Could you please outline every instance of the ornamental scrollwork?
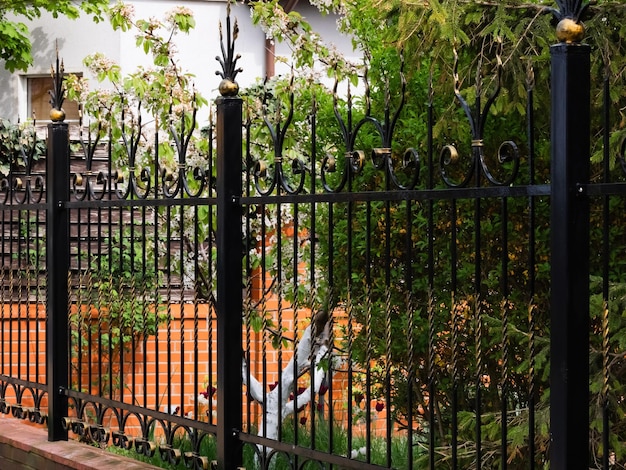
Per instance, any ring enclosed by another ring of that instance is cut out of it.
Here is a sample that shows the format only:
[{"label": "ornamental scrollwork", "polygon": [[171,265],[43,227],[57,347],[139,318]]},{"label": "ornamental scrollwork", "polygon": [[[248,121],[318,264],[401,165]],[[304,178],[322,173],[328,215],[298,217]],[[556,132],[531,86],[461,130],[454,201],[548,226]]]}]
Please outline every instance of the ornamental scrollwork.
[{"label": "ornamental scrollwork", "polygon": [[[282,118],[281,104],[277,104],[276,115],[274,119],[270,119],[268,110],[270,94],[265,92],[262,103],[264,125],[269,134],[269,138],[272,148],[269,153],[274,155],[272,159],[252,157],[253,165],[253,174],[256,191],[263,196],[272,194],[275,190],[282,191],[288,194],[298,194],[303,190],[308,169],[306,163],[299,157],[287,159],[285,155],[285,144],[286,134],[293,120],[294,112],[294,93],[290,91],[286,118]],[[293,85],[293,75],[291,84]]]},{"label": "ornamental scrollwork", "polygon": [[107,191],[109,179],[106,173],[102,171],[94,172],[93,167],[94,157],[102,138],[104,134],[103,123],[99,121],[94,127],[94,132],[92,133],[91,125],[87,123],[87,130],[84,131],[82,110],[79,115],[79,143],[85,158],[85,162],[86,168],[84,172],[78,172],[74,174],[72,181],[72,189],[74,196],[77,200],[101,200]]},{"label": "ornamental scrollwork", "polygon": [[[336,79],[333,90],[333,110],[336,121],[339,127],[342,139],[342,143],[345,150],[343,154],[343,166],[338,164],[339,157],[330,153],[323,158],[320,173],[322,184],[326,192],[333,193],[340,192],[346,187],[348,180],[361,172],[365,164],[366,160],[365,152],[361,150],[354,150],[354,139],[355,129],[353,128],[352,101],[351,87],[348,85],[346,104],[347,110],[345,120],[339,109],[338,82]],[[338,173],[336,172],[341,171],[340,176],[333,186],[328,175]]]},{"label": "ornamental scrollwork", "polygon": [[45,190],[45,179],[43,175],[33,173],[33,166],[38,157],[43,152],[40,148],[42,141],[38,138],[36,130],[36,119],[30,123],[23,125],[19,123],[15,128],[15,138],[17,142],[18,154],[14,157],[10,157],[8,173],[0,178],[0,201],[4,204],[15,203],[19,204],[38,203],[42,201]]},{"label": "ornamental scrollwork", "polygon": [[[404,60],[401,54],[400,78],[401,82],[400,100],[393,113],[391,109],[392,104],[389,81],[385,81],[385,94],[384,117],[381,121],[371,115],[370,92],[367,67],[364,74],[366,109],[365,116],[353,126],[352,121],[352,97],[348,86],[347,109],[345,119],[341,113],[338,106],[337,81],[333,89],[334,103],[334,113],[341,132],[344,148],[342,173],[335,185],[331,185],[329,175],[340,170],[338,163],[339,158],[334,155],[328,155],[322,160],[321,176],[323,187],[328,192],[341,192],[347,187],[350,191],[353,178],[363,170],[367,159],[365,151],[355,148],[359,133],[366,128],[373,128],[373,132],[379,141],[379,146],[372,149],[370,153],[370,161],[376,169],[384,172],[386,176],[386,189],[398,189],[403,190],[414,189],[419,181],[420,171],[420,158],[416,148],[408,148],[402,154],[398,165],[393,149],[393,135],[399,118],[406,102],[406,79],[404,73]],[[402,170],[405,176],[400,176],[398,169]]]},{"label": "ornamental scrollwork", "polygon": [[[183,197],[183,196],[196,197],[200,196],[205,189],[209,181],[209,175],[206,171],[199,167],[194,167],[191,172],[191,176],[195,182],[195,185],[190,185],[187,158],[190,147],[190,143],[196,126],[197,118],[196,96],[195,92],[191,101],[191,112],[182,112],[178,120],[170,111],[170,120],[168,128],[170,137],[173,142],[177,160],[177,168],[175,172],[171,172],[164,169],[161,172],[161,184],[164,196],[168,198]],[[177,121],[178,125],[174,125]]]},{"label": "ornamental scrollwork", "polygon": [[[481,66],[479,62],[475,88],[475,101],[473,106],[469,104],[462,94],[460,89],[461,83],[458,72],[459,60],[458,53],[455,46],[453,75],[454,83],[454,94],[465,114],[470,126],[471,142],[471,154],[469,160],[463,158],[454,144],[445,145],[439,154],[439,167],[441,176],[446,185],[450,187],[466,187],[473,178],[478,187],[483,176],[491,185],[500,186],[510,185],[515,179],[519,171],[520,157],[519,147],[512,141],[504,141],[499,146],[495,158],[491,160],[502,166],[502,177],[498,177],[494,168],[490,168],[485,150],[485,127],[490,109],[501,91],[503,66],[502,57],[502,39],[496,38],[496,58],[495,85],[483,107],[481,102],[483,85],[480,70]],[[461,170],[455,172],[451,170],[462,166]]]}]

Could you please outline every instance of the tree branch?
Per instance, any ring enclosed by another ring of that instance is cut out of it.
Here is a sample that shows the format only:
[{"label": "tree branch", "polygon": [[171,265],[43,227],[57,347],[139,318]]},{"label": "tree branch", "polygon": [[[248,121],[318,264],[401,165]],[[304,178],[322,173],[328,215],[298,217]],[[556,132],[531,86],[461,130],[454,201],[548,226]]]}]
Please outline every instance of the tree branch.
[{"label": "tree branch", "polygon": [[298,394],[294,393],[294,399],[286,403],[282,408],[282,417],[285,418],[296,411],[296,406],[299,408],[306,405],[311,402],[314,395],[318,393],[326,372],[323,368],[318,366],[320,363],[328,353],[328,347],[325,345],[318,350],[314,361],[315,365],[314,380],[310,381],[315,385],[314,390],[311,385],[302,393]]},{"label": "tree branch", "polygon": [[248,369],[245,357],[242,361],[242,370],[243,384],[248,388],[248,392],[253,399],[257,402],[263,407],[264,405],[264,401],[263,386],[253,375],[248,373]]}]

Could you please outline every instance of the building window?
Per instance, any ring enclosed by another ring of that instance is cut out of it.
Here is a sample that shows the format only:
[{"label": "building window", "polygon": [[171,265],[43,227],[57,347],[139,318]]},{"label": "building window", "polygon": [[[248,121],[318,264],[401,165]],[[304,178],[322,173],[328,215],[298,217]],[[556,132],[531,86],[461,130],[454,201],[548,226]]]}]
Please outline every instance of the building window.
[{"label": "building window", "polygon": [[[28,108],[28,113],[29,117],[34,117],[38,120],[49,120],[49,116],[51,108],[49,91],[54,88],[52,76],[42,76],[40,77],[27,77]],[[66,120],[79,120],[79,111],[77,102],[66,99],[62,106],[66,114]]]}]

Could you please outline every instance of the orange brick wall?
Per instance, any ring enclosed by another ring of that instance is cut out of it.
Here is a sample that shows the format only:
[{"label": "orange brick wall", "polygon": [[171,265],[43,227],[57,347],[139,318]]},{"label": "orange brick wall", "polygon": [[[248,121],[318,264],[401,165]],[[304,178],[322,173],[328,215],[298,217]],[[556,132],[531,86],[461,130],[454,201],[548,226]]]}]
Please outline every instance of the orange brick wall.
[{"label": "orange brick wall", "polygon": [[[160,325],[156,335],[127,345],[122,358],[116,356],[113,361],[104,354],[100,362],[97,346],[90,348],[92,354],[73,355],[71,381],[72,388],[114,399],[162,411],[172,409],[191,418],[215,422],[216,395],[212,396],[209,406],[199,403],[198,394],[217,385],[217,365],[216,361],[217,329],[215,315],[207,304],[169,305],[170,322]],[[41,304],[4,306],[1,319],[2,351],[1,374],[45,384],[45,307]],[[279,370],[285,367],[292,356],[291,343],[280,353],[273,349],[269,336],[252,332],[247,341],[245,325],[242,338],[244,348],[248,348],[252,374],[268,388],[278,380]],[[347,374],[340,372],[335,375],[333,383],[333,416],[336,421],[347,420],[347,405],[357,406],[347,394]],[[281,324],[284,329],[284,338],[291,339],[302,334],[308,323],[310,311],[301,308],[296,314],[292,308],[283,308],[281,312]],[[242,399],[245,425],[258,426],[261,411],[255,402],[247,406],[248,400],[245,390]],[[374,425],[382,431],[385,424],[385,411],[376,414],[374,401],[370,406],[374,417]],[[263,308],[274,316],[273,321],[277,323],[278,304],[275,299],[263,303]],[[113,430],[120,428],[113,413],[107,413],[103,424]],[[139,433],[138,421],[130,419],[124,430]],[[26,394],[20,403],[24,406],[33,406],[33,399]],[[7,402],[17,403],[16,395],[8,389]],[[300,386],[308,386],[308,377],[302,377]],[[89,408],[86,414],[95,416],[95,410]],[[308,417],[308,408],[298,416]],[[326,394],[324,413],[329,409]],[[46,411],[47,402],[43,401],[42,411]],[[339,318],[337,324],[345,323],[345,318]],[[108,382],[112,378],[114,384],[111,389]],[[263,365],[265,357],[265,376]],[[356,429],[363,426],[355,424]],[[249,408],[250,418],[246,415]]]},{"label": "orange brick wall", "polygon": [[[46,384],[46,371],[45,334],[46,320],[45,305],[41,303],[22,303],[10,304],[4,302],[0,304],[0,374],[23,380],[42,384]],[[21,397],[21,404],[25,407],[34,407],[34,397],[30,390],[26,389]],[[17,403],[16,388],[7,385],[5,392],[5,398],[8,404]],[[47,398],[41,405],[47,407]]]}]

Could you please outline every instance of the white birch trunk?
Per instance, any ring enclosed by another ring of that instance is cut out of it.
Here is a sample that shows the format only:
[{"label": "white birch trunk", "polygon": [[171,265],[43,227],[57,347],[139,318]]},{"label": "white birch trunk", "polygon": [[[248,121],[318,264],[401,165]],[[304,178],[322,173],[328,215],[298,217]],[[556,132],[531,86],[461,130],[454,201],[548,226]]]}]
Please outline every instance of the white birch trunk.
[{"label": "white birch trunk", "polygon": [[[252,398],[260,404],[263,410],[262,420],[259,426],[258,435],[271,439],[277,439],[280,424],[286,418],[294,413],[296,409],[306,405],[312,401],[314,395],[318,393],[326,372],[320,365],[329,352],[328,340],[329,336],[329,324],[315,338],[311,338],[311,324],[306,329],[296,347],[292,358],[282,371],[280,383],[272,390],[265,393],[265,404],[262,383],[251,375],[248,382],[247,364],[244,359],[242,366],[243,380]],[[313,368],[310,372],[314,389],[310,386],[302,393],[298,395],[295,386],[298,378],[312,366]],[[290,398],[291,393],[298,396],[296,400]]]}]

